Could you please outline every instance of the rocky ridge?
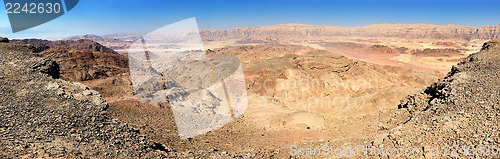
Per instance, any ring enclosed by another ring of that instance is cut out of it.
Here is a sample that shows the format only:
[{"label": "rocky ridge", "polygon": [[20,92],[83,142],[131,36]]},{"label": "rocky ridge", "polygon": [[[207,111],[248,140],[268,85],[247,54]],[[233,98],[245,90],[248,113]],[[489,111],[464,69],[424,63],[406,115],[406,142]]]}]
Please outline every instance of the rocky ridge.
[{"label": "rocky ridge", "polygon": [[64,39],[67,40],[71,40],[75,41],[83,39],[95,41],[96,42],[104,45],[111,49],[116,50],[114,51],[121,50],[126,50],[137,38],[138,37],[126,38],[129,36],[125,36],[118,34],[114,34],[102,36],[100,36],[92,34],[88,34],[86,35],[78,36],[74,36],[66,38]]},{"label": "rocky ridge", "polygon": [[72,81],[87,81],[97,79],[101,79],[122,74],[128,71],[128,63],[127,58],[104,46],[96,42],[88,40],[80,40],[74,41],[70,40],[62,41],[52,41],[36,39],[25,39],[23,40],[13,40],[12,43],[23,44],[29,44],[35,47],[36,52],[46,57],[54,59],[59,65],[61,77],[62,79]]},{"label": "rocky ridge", "polygon": [[[471,55],[453,67],[447,76],[428,87],[424,91],[410,96],[406,99],[402,100],[398,107],[399,109],[392,119],[386,123],[392,128],[384,138],[374,143],[374,146],[407,147],[427,148],[427,152],[431,148],[438,147],[442,148],[439,156],[445,156],[442,152],[446,145],[450,146],[459,145],[459,147],[451,150],[447,153],[453,153],[462,157],[467,156],[463,152],[462,146],[474,145],[498,145],[500,141],[499,133],[500,91],[500,49],[499,40],[486,42],[480,52]],[[465,151],[471,150],[470,156],[481,157],[494,157],[490,155],[480,154],[470,148],[466,148]],[[486,148],[481,151],[485,152]]]},{"label": "rocky ridge", "polygon": [[28,44],[32,45],[36,48],[35,52],[42,52],[49,49],[54,48],[60,48],[62,47],[76,49],[81,50],[85,50],[101,52],[108,53],[116,53],[115,51],[100,44],[94,41],[86,39],[72,40],[67,40],[53,41],[37,39],[24,39],[22,40],[11,40],[10,43],[21,44]]},{"label": "rocky ridge", "polygon": [[[236,40],[238,44],[244,44],[285,43],[310,43],[332,41],[337,41],[345,37],[359,38],[355,40],[363,40],[363,38],[373,38],[377,39],[390,38],[399,38],[403,41],[420,39],[419,40],[425,39],[435,41],[440,41],[445,40],[468,42],[476,40],[488,40],[500,38],[500,25],[476,27],[461,25],[443,25],[421,24],[376,24],[360,27],[319,26],[300,24],[282,24],[278,25],[254,27],[246,27],[231,29],[200,30],[200,34],[204,42],[221,41]],[[124,50],[136,40],[147,33],[116,33],[118,34],[101,35],[103,36],[91,35],[75,36],[67,38],[69,40],[75,40],[84,39],[93,40],[111,48],[117,50]],[[450,47],[459,47],[450,43],[435,43],[441,45],[450,45]]]}]

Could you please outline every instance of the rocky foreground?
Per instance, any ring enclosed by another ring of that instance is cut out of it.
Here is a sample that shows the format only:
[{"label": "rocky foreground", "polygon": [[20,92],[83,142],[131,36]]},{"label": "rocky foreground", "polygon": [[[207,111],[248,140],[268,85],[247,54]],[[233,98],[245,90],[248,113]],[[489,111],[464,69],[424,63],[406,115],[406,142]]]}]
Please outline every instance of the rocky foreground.
[{"label": "rocky foreground", "polygon": [[282,42],[289,41],[301,42],[312,41],[318,41],[318,39],[333,39],[341,37],[373,37],[379,39],[388,37],[392,38],[413,39],[434,39],[445,40],[456,39],[464,40],[481,39],[486,40],[499,38],[499,29],[500,25],[476,27],[455,25],[441,25],[419,24],[377,24],[361,27],[348,27],[326,26],[317,26],[302,24],[289,24],[285,25],[281,25],[254,27],[247,27],[232,29],[208,30],[204,30],[199,32],[204,40],[218,40],[241,39],[246,39],[246,41],[261,42],[269,42],[278,41]]},{"label": "rocky foreground", "polygon": [[0,59],[2,66],[0,70],[0,124],[0,157],[85,157],[142,157],[163,156],[167,154],[162,151],[163,147],[148,140],[126,124],[107,118],[104,110],[108,105],[98,92],[91,90],[83,84],[54,79],[58,77],[58,65],[53,61],[33,53],[33,47],[10,44],[0,44]]},{"label": "rocky foreground", "polygon": [[22,157],[35,158],[119,158],[186,157],[190,156],[211,157],[229,157],[231,156],[205,152],[178,153],[172,152],[166,146],[148,140],[135,129],[115,119],[110,119],[105,112],[108,105],[98,92],[90,89],[84,85],[76,82],[70,82],[59,79],[59,67],[57,63],[50,59],[34,53],[35,47],[27,45],[0,43],[0,154],[0,158],[17,158]]},{"label": "rocky foreground", "polygon": [[[452,156],[498,157],[500,139],[499,135],[500,105],[500,49],[499,40],[485,43],[481,51],[471,55],[464,60],[453,67],[451,72],[445,77],[418,94],[412,95],[406,99],[402,100],[399,106],[399,110],[388,124],[393,124],[394,128],[382,140],[373,146],[422,148],[428,152],[432,148],[439,148],[439,154],[436,156],[447,156],[446,153]],[[470,148],[469,145],[475,145]]]}]

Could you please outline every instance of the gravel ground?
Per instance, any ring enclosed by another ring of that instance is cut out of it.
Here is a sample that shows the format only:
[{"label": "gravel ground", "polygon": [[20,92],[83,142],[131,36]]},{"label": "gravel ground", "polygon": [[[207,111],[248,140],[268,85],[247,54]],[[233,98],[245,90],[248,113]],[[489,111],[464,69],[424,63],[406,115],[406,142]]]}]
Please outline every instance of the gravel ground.
[{"label": "gravel ground", "polygon": [[34,47],[27,45],[21,45],[2,43],[0,47],[0,152],[0,158],[18,158],[22,157],[35,158],[152,158],[189,157],[209,157],[218,158],[237,157],[232,155],[204,151],[184,153],[171,152],[169,148],[161,144],[148,140],[135,129],[130,126],[115,119],[110,119],[105,111],[108,105],[98,92],[90,89],[84,85],[76,82],[69,82],[58,79],[59,71],[57,63],[52,60],[33,53]]},{"label": "gravel ground", "polygon": [[[381,137],[373,142],[374,147],[419,148],[423,148],[425,153],[419,156],[432,157],[499,157],[498,147],[497,147],[495,156],[492,151],[488,156],[488,148],[482,148],[477,145],[488,145],[492,147],[499,146],[500,140],[499,134],[500,102],[500,49],[499,40],[485,43],[481,51],[471,55],[453,67],[446,77],[433,84],[423,91],[418,94],[412,95],[400,102],[398,111],[394,116],[387,124],[388,128],[392,127],[389,133]],[[428,154],[432,148],[439,148],[439,153]],[[467,147],[470,145],[475,145],[475,147]],[[459,147],[451,147],[456,144]]]}]

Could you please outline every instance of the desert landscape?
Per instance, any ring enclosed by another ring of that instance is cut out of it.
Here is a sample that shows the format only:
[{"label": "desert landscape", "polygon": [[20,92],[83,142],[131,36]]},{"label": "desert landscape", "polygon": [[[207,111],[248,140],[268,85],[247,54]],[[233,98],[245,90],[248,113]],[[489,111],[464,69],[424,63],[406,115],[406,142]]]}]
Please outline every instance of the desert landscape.
[{"label": "desert landscape", "polygon": [[[320,148],[324,145],[337,148],[362,145],[372,148],[388,147],[397,148],[401,147],[424,148],[448,145],[499,145],[498,129],[500,98],[499,88],[500,46],[500,25],[477,27],[456,25],[404,24],[377,24],[361,27],[318,26],[294,23],[281,25],[228,29],[200,30],[205,53],[210,57],[230,55],[241,62],[248,99],[248,108],[244,113],[226,125],[204,134],[184,139],[180,137],[170,102],[149,102],[138,99],[132,84],[129,62],[129,47],[147,33],[124,33],[74,36],[58,41],[35,39],[2,39],[0,45],[1,68],[0,85],[0,157],[5,158],[225,158],[357,158],[362,157],[393,158],[389,155],[364,153],[354,154],[330,154],[292,155],[291,147]],[[451,157],[443,154],[432,156],[423,154],[395,156],[405,158]],[[484,154],[472,156],[457,153],[454,157],[492,157]]]}]

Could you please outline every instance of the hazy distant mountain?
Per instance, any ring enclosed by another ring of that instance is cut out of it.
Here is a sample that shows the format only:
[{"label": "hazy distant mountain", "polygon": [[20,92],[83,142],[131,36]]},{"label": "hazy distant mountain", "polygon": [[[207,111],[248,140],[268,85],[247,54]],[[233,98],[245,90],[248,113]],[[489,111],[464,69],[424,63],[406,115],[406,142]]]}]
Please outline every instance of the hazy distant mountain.
[{"label": "hazy distant mountain", "polygon": [[459,25],[442,25],[420,24],[376,24],[363,27],[348,27],[326,26],[318,26],[299,24],[289,24],[287,25],[280,25],[256,27],[250,27],[231,29],[209,30],[201,31],[202,39],[209,41],[218,40],[241,39],[254,40],[271,41],[275,40],[283,42],[293,41],[294,42],[301,42],[327,40],[339,37],[392,37],[410,39],[445,39],[468,40],[476,39],[485,40],[500,38],[500,25],[491,26],[475,27]]}]

